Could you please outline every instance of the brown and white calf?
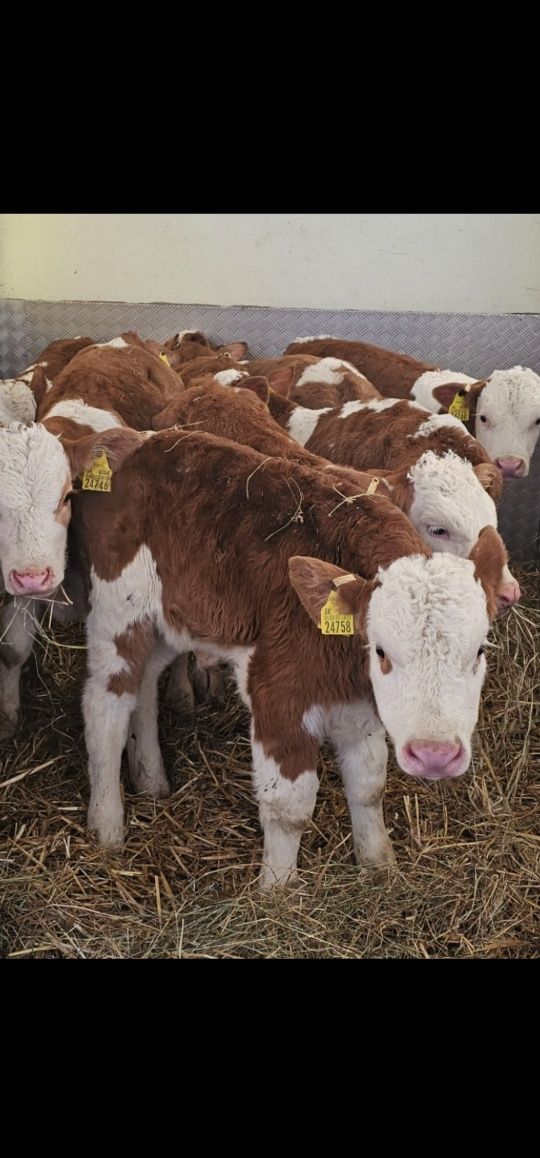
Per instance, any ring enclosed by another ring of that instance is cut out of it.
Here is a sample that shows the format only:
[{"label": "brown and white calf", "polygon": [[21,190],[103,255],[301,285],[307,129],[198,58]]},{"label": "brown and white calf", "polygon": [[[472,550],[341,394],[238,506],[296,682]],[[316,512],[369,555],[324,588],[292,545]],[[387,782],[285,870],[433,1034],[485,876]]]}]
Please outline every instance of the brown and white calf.
[{"label": "brown and white calf", "polygon": [[[20,705],[19,683],[22,666],[31,654],[38,616],[44,602],[63,603],[63,594],[56,595],[65,580],[67,536],[73,486],[68,463],[57,438],[78,440],[82,435],[116,427],[150,428],[155,415],[180,394],[183,387],[176,373],[147,350],[125,346],[125,342],[88,347],[72,358],[47,391],[44,367],[36,367],[32,381],[40,393],[39,414],[42,424],[31,425],[26,432],[18,426],[0,430],[0,561],[5,589],[10,597],[0,612],[0,736],[11,735],[17,724]],[[72,553],[70,560],[68,595],[76,588],[78,607],[85,613],[79,562]],[[64,618],[66,613],[58,608],[56,612]]]},{"label": "brown and white calf", "polygon": [[[500,495],[500,479],[498,470],[486,461],[475,466],[451,450],[438,454],[431,450],[418,454],[415,447],[404,465],[393,471],[375,469],[360,471],[337,466],[337,462],[306,450],[284,429],[279,427],[264,402],[272,398],[263,378],[241,378],[242,386],[221,387],[208,376],[189,388],[154,420],[154,429],[162,430],[177,424],[189,430],[198,430],[228,438],[253,448],[263,454],[286,458],[323,472],[336,488],[339,500],[339,488],[344,476],[354,483],[357,494],[366,491],[376,476],[379,491],[408,515],[418,532],[432,550],[447,552],[467,557],[476,543],[483,526],[497,527],[496,507],[490,492]],[[501,610],[520,599],[519,585],[506,565],[499,600]],[[283,411],[283,404],[275,398],[271,404]]]},{"label": "brown and white calf", "polygon": [[[35,420],[37,408],[43,395],[51,386],[58,374],[79,351],[92,344],[91,338],[79,337],[72,339],[59,339],[52,342],[39,354],[34,362],[15,378],[0,380],[0,424],[5,425],[15,422],[31,423]],[[33,374],[39,368],[44,374]]]},{"label": "brown and white calf", "polygon": [[447,411],[456,400],[467,427],[487,450],[505,478],[526,476],[540,432],[540,376],[529,368],[518,366],[505,370],[496,370],[481,381],[461,372],[446,370],[414,358],[366,343],[327,337],[299,339],[287,347],[286,354],[308,351],[316,355],[332,355],[346,359],[366,375],[382,395],[397,398],[411,398],[432,412]]},{"label": "brown and white calf", "polygon": [[[123,840],[124,814],[120,789],[121,750],[127,744],[132,783],[137,791],[163,796],[169,791],[158,743],[156,709],[158,676],[173,655],[195,647],[233,664],[239,689],[250,710],[254,777],[265,840],[261,883],[266,887],[293,878],[301,835],[313,812],[318,786],[317,753],[324,736],[334,742],[351,814],[357,859],[378,865],[392,858],[381,811],[387,756],[383,724],[390,734],[400,766],[408,773],[434,779],[459,776],[467,770],[485,668],[484,645],[504,562],[504,549],[496,531],[486,527],[469,559],[431,554],[403,513],[380,496],[349,497],[352,503],[336,506],[334,489],[315,471],[206,434],[167,432],[149,437],[115,430],[118,465],[110,494],[88,494],[77,509],[77,530],[92,567],[92,606],[88,621],[88,677],[83,699],[91,794],[88,820],[103,845],[116,848]],[[69,445],[73,471],[82,470],[108,443],[108,433]],[[342,637],[324,635],[316,624],[331,594]]]},{"label": "brown and white calf", "polygon": [[[150,428],[155,415],[178,396],[183,388],[177,374],[156,355],[143,347],[130,345],[120,338],[110,343],[91,346],[75,356],[56,379],[52,388],[45,393],[38,408],[38,419],[45,422],[51,430],[51,419],[68,419],[86,429],[101,430],[122,424],[141,430]],[[61,429],[57,426],[55,434]]]},{"label": "brown and white calf", "polygon": [[[467,557],[485,526],[497,527],[496,507],[489,491],[501,487],[497,469],[486,462],[475,467],[451,451],[441,456],[429,451],[397,470],[361,472],[338,466],[304,448],[274,421],[268,409],[269,390],[265,378],[244,376],[240,380],[242,386],[221,387],[209,374],[186,390],[154,420],[154,428],[161,431],[176,425],[190,431],[198,430],[228,438],[257,450],[262,454],[285,458],[323,472],[336,488],[336,502],[340,500],[343,477],[354,483],[355,493],[365,493],[376,475],[379,491],[407,514],[426,543],[435,551],[445,551]],[[173,664],[168,681],[167,699],[183,712],[192,709],[201,698],[205,684],[210,695],[218,692],[221,685],[220,668],[200,654],[196,655],[197,665],[194,672],[187,653]],[[498,598],[501,611],[520,599],[519,584],[505,563]]]},{"label": "brown and white calf", "polygon": [[244,376],[264,376],[274,391],[309,407],[336,406],[351,400],[368,400],[381,397],[370,382],[350,364],[334,358],[323,359],[305,355],[290,357],[252,359],[247,361],[234,361],[230,355],[210,355],[182,364],[182,381],[187,385],[205,375],[211,374],[220,385],[233,385]]}]

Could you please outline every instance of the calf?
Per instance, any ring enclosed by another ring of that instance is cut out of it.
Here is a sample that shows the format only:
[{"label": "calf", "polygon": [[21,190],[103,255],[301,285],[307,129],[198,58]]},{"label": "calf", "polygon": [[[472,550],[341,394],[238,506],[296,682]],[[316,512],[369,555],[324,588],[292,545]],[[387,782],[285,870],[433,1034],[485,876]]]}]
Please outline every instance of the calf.
[{"label": "calf", "polygon": [[[15,378],[0,380],[0,424],[9,425],[14,422],[30,423],[35,419],[37,407],[43,395],[52,385],[56,377],[75,354],[92,343],[92,339],[79,337],[74,339],[61,339],[51,342],[38,356],[33,364]],[[34,375],[37,368],[43,370],[42,374]]]},{"label": "calf", "polygon": [[[358,469],[380,468],[391,470],[410,465],[429,449],[439,454],[450,450],[476,465],[487,463],[493,467],[489,454],[465,429],[459,420],[448,414],[434,415],[412,402],[384,399],[367,402],[352,401],[336,408],[308,409],[270,392],[269,409],[275,420],[303,445],[315,453]],[[492,497],[499,499],[502,487],[499,474],[493,470],[492,477],[497,494]]]},{"label": "calf", "polygon": [[381,397],[373,386],[352,365],[334,358],[323,359],[305,355],[290,357],[252,359],[248,361],[235,361],[228,355],[210,355],[182,364],[182,381],[187,385],[205,375],[211,374],[220,385],[231,385],[247,376],[264,376],[273,390],[285,397],[290,397],[303,405],[311,407],[336,406],[351,400],[368,400]]},{"label": "calf", "polygon": [[164,348],[169,356],[173,355],[175,368],[200,356],[209,356],[212,352],[216,355],[229,354],[232,359],[238,360],[244,358],[248,348],[246,342],[233,342],[218,346],[213,346],[205,335],[198,331],[183,331],[165,340]]},{"label": "calf", "polygon": [[[0,558],[8,600],[0,611],[0,733],[4,738],[16,728],[20,704],[20,670],[32,651],[36,616],[41,612],[43,601],[58,601],[66,565],[66,549],[72,485],[68,462],[57,440],[61,434],[65,443],[78,440],[82,435],[115,427],[148,429],[155,415],[180,394],[183,385],[174,371],[145,349],[130,347],[120,339],[100,346],[92,346],[73,357],[48,391],[45,387],[45,372],[41,366],[34,371],[33,384],[40,393],[39,416],[43,425],[30,426],[26,435],[18,428],[0,431],[3,436],[0,446]],[[74,572],[78,593],[81,587],[78,562],[72,552],[69,571]]]},{"label": "calf", "polygon": [[[302,830],[311,819],[317,792],[317,751],[324,736],[334,741],[350,808],[356,857],[370,864],[386,863],[392,856],[381,813],[387,754],[382,724],[389,730],[400,766],[410,774],[434,779],[459,776],[467,770],[485,668],[484,645],[504,561],[504,549],[495,530],[485,528],[469,560],[431,554],[403,513],[379,496],[356,497],[349,486],[350,503],[336,506],[334,489],[312,469],[278,459],[267,459],[251,449],[208,435],[166,431],[148,438],[124,430],[127,442],[115,444],[120,459],[110,494],[89,494],[77,513],[78,535],[92,567],[92,607],[88,620],[89,675],[83,699],[91,792],[88,822],[106,848],[122,843],[124,818],[120,787],[120,756],[126,743],[134,788],[158,796],[169,792],[157,738],[156,690],[159,673],[174,654],[195,647],[233,663],[240,692],[251,711],[254,776],[265,840],[261,883],[265,887],[293,878]],[[108,452],[108,431],[69,447],[73,470],[80,470],[101,451]],[[340,639],[318,630],[317,622],[331,595]]]},{"label": "calf", "polygon": [[126,344],[122,338],[111,343],[92,346],[76,355],[56,379],[53,387],[44,394],[38,409],[38,418],[50,427],[52,418],[67,418],[87,429],[102,430],[112,426],[124,424],[136,429],[151,428],[153,417],[168,404],[177,398],[183,387],[176,373],[153,353],[143,347]]},{"label": "calf", "polygon": [[[177,424],[189,430],[200,430],[225,437],[256,449],[262,454],[285,458],[323,472],[336,488],[337,494],[344,478],[354,484],[356,493],[364,493],[374,483],[381,493],[407,514],[423,539],[433,550],[468,556],[476,543],[484,526],[497,526],[496,508],[490,491],[500,494],[500,479],[497,469],[486,461],[475,466],[450,450],[438,455],[432,449],[418,455],[415,447],[404,465],[393,471],[377,470],[364,471],[348,470],[302,448],[287,432],[278,426],[264,403],[271,396],[263,378],[241,378],[242,386],[224,389],[207,377],[188,389],[154,420],[154,429],[162,430]],[[505,565],[499,599],[501,610],[520,599],[519,585]],[[284,404],[278,400],[277,404],[281,410]]]},{"label": "calf", "polygon": [[463,373],[445,370],[403,354],[393,352],[367,343],[321,337],[300,339],[287,347],[286,354],[310,352],[316,355],[332,355],[346,359],[367,375],[381,394],[395,398],[411,398],[432,412],[452,410],[488,451],[505,478],[526,476],[540,431],[540,376],[531,369],[519,366],[506,370],[495,370],[485,379],[477,380]]},{"label": "calf", "polygon": [[[5,739],[16,727],[20,705],[19,686],[21,668],[32,652],[36,618],[45,602],[62,601],[63,597],[57,595],[65,581],[67,536],[73,490],[73,481],[68,458],[58,438],[41,425],[14,424],[0,430],[0,587],[11,597],[0,611],[0,739]],[[76,579],[77,596],[84,602],[84,593],[80,587],[80,579]]]}]

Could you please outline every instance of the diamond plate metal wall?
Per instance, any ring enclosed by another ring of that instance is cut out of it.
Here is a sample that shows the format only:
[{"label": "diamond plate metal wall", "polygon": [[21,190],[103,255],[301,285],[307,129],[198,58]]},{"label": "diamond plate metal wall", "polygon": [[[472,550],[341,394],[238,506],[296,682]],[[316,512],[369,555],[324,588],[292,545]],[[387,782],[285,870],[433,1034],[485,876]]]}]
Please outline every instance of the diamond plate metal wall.
[{"label": "diamond plate metal wall", "polygon": [[[48,342],[57,337],[87,334],[97,341],[106,341],[125,329],[135,328],[143,336],[163,338],[181,329],[202,329],[214,341],[247,340],[252,357],[280,354],[289,342],[300,336],[326,334],[369,341],[481,377],[496,369],[522,363],[540,373],[540,315],[492,315],[401,313],[283,309],[256,307],[86,302],[53,302],[8,300],[0,303],[0,378],[20,372]],[[536,561],[540,558],[540,450],[538,446],[529,478],[506,483],[499,514],[500,528],[513,559]]]}]

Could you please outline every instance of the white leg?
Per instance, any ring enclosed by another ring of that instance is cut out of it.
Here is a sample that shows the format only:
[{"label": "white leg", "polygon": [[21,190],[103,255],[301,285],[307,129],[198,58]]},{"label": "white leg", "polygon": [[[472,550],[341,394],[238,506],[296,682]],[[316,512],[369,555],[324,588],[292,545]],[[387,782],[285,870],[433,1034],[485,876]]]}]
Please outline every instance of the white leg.
[{"label": "white leg", "polygon": [[9,600],[0,611],[0,741],[7,739],[13,734],[17,727],[20,708],[20,677],[22,667],[32,652],[36,628],[34,621],[41,609],[41,603],[34,601],[17,601]]},{"label": "white leg", "polygon": [[312,817],[319,783],[316,771],[304,770],[293,780],[282,775],[281,766],[273,758],[266,755],[262,745],[254,740],[252,727],[253,775],[259,803],[260,819],[264,834],[263,864],[260,876],[260,888],[268,889],[275,885],[283,885],[295,879],[297,874],[297,857],[302,833]]},{"label": "white leg", "polygon": [[97,833],[99,843],[106,848],[120,848],[123,842],[124,812],[120,788],[120,773],[122,752],[127,738],[130,716],[136,705],[136,695],[127,693],[119,695],[107,689],[107,676],[91,676],[87,681],[83,695],[83,711],[85,723],[85,734],[88,753],[88,769],[91,791],[88,815],[88,827]]},{"label": "white leg", "polygon": [[371,706],[362,701],[357,704],[348,704],[330,711],[328,733],[335,748],[351,817],[356,862],[375,865],[393,863],[395,858],[384,824],[382,801],[386,780],[387,750],[384,730]]},{"label": "white leg", "polygon": [[160,674],[175,656],[175,652],[165,645],[160,645],[148,660],[139,691],[136,708],[131,717],[127,747],[131,783],[135,792],[157,798],[164,798],[170,794],[170,788],[165,772],[158,739],[158,682]]}]

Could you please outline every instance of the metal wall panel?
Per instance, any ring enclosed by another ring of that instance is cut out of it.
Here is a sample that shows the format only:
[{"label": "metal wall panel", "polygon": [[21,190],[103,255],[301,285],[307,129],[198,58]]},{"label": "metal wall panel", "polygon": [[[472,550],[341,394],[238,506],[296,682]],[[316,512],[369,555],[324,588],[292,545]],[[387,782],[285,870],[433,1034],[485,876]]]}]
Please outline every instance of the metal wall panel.
[{"label": "metal wall panel", "polygon": [[[136,329],[144,337],[163,338],[181,329],[200,328],[213,340],[246,339],[253,357],[278,355],[297,336],[328,334],[365,340],[480,377],[496,369],[522,363],[540,373],[540,316],[403,313],[277,309],[262,307],[177,305],[164,303],[144,304],[87,302],[54,302],[7,300],[0,303],[0,378],[20,372],[48,342],[57,337],[87,334],[97,341],[106,341],[125,329]],[[540,450],[538,446],[528,479],[507,482],[500,508],[500,528],[513,559],[536,561],[540,555]]]}]

